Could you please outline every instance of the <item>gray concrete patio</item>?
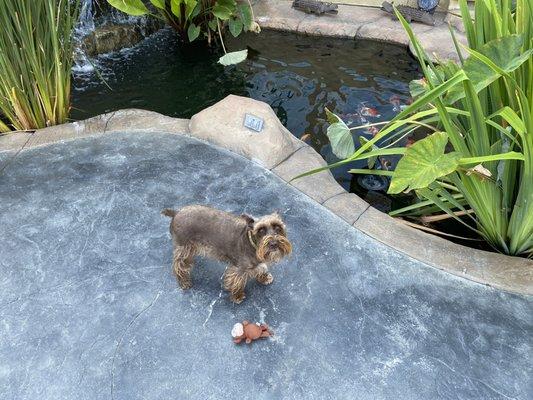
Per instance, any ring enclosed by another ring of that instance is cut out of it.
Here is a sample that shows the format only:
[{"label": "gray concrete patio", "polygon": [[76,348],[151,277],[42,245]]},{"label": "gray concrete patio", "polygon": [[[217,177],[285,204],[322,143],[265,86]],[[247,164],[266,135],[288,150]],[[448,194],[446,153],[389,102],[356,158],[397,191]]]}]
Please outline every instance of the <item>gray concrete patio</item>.
[{"label": "gray concrete patio", "polygon": [[[370,238],[266,170],[233,153],[185,136],[161,133],[113,133],[23,150],[0,175],[0,399],[260,399],[529,399],[533,397],[532,366],[533,298],[503,292],[450,275],[407,257]],[[167,219],[158,214],[163,207],[176,207],[198,202],[238,213],[263,214],[278,209],[286,221],[294,248],[293,255],[274,270],[275,281],[269,288],[250,283],[246,302],[236,307],[220,289],[221,264],[200,259],[194,273],[195,287],[186,293],[179,290],[171,273],[171,246]],[[233,324],[244,319],[269,323],[276,336],[250,346],[233,344],[229,333]],[[12,159],[14,151],[0,152],[0,166]]]}]

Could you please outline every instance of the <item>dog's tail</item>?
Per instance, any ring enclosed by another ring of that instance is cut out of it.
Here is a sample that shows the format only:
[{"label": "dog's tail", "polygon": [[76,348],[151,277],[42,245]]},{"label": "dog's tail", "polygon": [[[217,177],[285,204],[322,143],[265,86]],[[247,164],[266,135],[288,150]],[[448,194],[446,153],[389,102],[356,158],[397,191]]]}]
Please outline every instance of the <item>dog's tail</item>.
[{"label": "dog's tail", "polygon": [[177,211],[169,208],[166,208],[161,211],[162,216],[163,215],[172,218],[177,214]]}]

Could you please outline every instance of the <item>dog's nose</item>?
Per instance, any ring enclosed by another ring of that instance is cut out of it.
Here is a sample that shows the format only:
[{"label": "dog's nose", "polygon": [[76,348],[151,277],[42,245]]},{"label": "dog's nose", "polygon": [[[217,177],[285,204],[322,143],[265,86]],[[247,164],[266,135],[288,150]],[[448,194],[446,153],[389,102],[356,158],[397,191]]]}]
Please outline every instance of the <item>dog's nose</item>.
[{"label": "dog's nose", "polygon": [[273,241],[275,240],[269,242],[269,248],[273,249],[277,247],[278,245],[278,241]]}]

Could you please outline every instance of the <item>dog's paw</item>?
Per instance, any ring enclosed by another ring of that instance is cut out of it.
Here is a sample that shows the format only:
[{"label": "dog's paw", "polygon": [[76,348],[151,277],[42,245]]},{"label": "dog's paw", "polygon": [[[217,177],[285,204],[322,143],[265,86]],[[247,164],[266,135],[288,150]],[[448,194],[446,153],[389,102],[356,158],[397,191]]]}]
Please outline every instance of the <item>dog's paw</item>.
[{"label": "dog's paw", "polygon": [[181,289],[183,290],[187,290],[191,288],[192,288],[193,285],[192,282],[193,281],[187,280],[188,281],[178,280],[178,283]]},{"label": "dog's paw", "polygon": [[258,282],[264,285],[270,285],[273,281],[274,279],[272,274],[271,273],[267,273],[259,276],[257,279]]},{"label": "dog's paw", "polygon": [[239,304],[243,302],[246,297],[245,293],[243,292],[241,293],[240,293],[233,295],[230,296],[230,300],[236,304]]}]

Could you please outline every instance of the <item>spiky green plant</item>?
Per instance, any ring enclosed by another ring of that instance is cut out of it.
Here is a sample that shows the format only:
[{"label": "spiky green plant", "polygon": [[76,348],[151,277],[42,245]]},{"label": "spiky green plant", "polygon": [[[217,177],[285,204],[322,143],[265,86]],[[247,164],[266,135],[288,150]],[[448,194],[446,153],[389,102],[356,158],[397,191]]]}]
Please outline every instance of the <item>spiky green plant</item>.
[{"label": "spiky green plant", "polygon": [[77,18],[78,1],[64,0],[33,0],[29,1],[13,0],[1,0],[0,7],[0,112],[5,123],[0,123],[0,130],[26,130],[40,128],[65,122],[68,116],[70,107],[71,72],[73,50],[72,31]]},{"label": "spiky green plant", "polygon": [[[475,231],[497,250],[507,254],[533,256],[533,2],[529,0],[517,0],[513,9],[510,0],[476,0],[473,21],[465,0],[461,0],[460,5],[469,45],[464,49],[469,56],[465,61],[461,55],[459,63],[449,62],[436,66],[429,61],[408,23],[397,13],[412,42],[424,74],[423,80],[411,84],[415,101],[386,125],[373,139],[361,145],[352,155],[328,168],[362,159],[373,159],[377,156],[394,154],[403,155],[394,171],[350,170],[354,173],[382,174],[391,176],[390,195],[412,190],[422,199],[418,203],[392,213],[394,215],[427,215],[439,210]],[[348,128],[336,115],[329,115],[330,125],[328,131],[335,154],[346,154],[345,148],[354,148],[351,130],[360,128]],[[421,127],[428,128],[435,132],[407,149],[399,147],[376,148],[376,143],[385,138],[398,138]],[[459,55],[461,49],[454,38]]]}]

